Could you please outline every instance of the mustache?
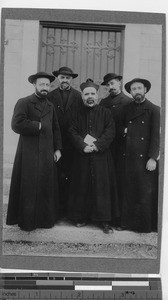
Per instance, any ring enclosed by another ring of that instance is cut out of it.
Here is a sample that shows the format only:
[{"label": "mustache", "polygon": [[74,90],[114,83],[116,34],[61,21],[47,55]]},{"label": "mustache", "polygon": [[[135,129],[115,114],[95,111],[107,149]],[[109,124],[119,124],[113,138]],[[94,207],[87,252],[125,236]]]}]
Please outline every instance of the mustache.
[{"label": "mustache", "polygon": [[110,93],[116,92],[116,89],[110,89],[109,92]]}]

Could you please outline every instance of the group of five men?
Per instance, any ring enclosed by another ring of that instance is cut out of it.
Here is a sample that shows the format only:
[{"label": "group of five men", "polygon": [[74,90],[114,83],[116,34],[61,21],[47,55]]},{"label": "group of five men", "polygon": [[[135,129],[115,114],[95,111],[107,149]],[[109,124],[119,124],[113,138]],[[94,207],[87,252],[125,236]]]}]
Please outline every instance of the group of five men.
[{"label": "group of five men", "polygon": [[[34,85],[35,91],[32,95],[18,100],[15,106],[12,121],[12,129],[20,135],[13,168],[6,221],[8,225],[18,224],[22,230],[29,231],[39,228],[52,228],[60,218],[68,218],[78,227],[91,223],[101,227],[104,233],[113,232],[113,228],[120,230],[131,230],[139,232],[149,232],[157,230],[158,173],[160,122],[160,108],[146,99],[146,94],[152,86],[147,79],[136,78],[125,84],[125,89],[132,97],[126,96],[121,90],[121,84],[122,76],[112,73],[105,74],[102,84],[108,88],[109,95],[99,102],[98,97],[98,86],[92,79],[88,79],[80,85],[81,93],[72,87],[72,80],[79,75],[67,67],[61,67],[58,71],[54,71],[53,75],[42,72],[32,75],[27,79]],[[50,92],[50,85],[56,78],[58,79],[59,87]]]}]

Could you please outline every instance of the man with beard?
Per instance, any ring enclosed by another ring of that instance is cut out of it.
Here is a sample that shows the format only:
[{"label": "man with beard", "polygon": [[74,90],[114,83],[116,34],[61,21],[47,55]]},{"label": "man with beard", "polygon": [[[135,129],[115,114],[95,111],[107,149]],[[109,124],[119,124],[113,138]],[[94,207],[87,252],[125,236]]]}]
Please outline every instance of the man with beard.
[{"label": "man with beard", "polygon": [[[97,93],[99,86],[94,83],[91,79],[89,79],[80,85],[82,91],[83,105],[79,111],[74,114],[72,123],[69,130],[75,150],[75,154],[73,162],[72,173],[72,181],[70,186],[69,203],[69,215],[77,227],[84,226],[86,223],[93,222],[101,227],[104,233],[109,233],[113,231],[109,223],[112,217],[112,205],[115,210],[116,184],[112,157],[109,147],[115,135],[115,126],[113,118],[110,111],[102,106],[98,105],[98,93]],[[110,202],[112,198],[114,202]]]},{"label": "man with beard", "polygon": [[29,76],[28,80],[35,87],[35,93],[24,98],[19,99],[15,106],[12,121],[12,128],[14,132],[20,135],[13,168],[10,190],[7,217],[7,225],[11,225],[18,224],[21,229],[27,231],[31,231],[37,228],[49,228],[53,227],[57,220],[58,216],[58,189],[56,169],[53,162],[58,162],[61,156],[60,150],[62,146],[60,130],[56,114],[53,105],[48,101],[47,97],[50,87],[50,83],[56,78],[53,76],[44,72],[40,72],[33,75]]},{"label": "man with beard", "polygon": [[120,183],[120,187],[123,191],[122,212],[122,224],[124,228],[139,232],[147,232],[156,231],[157,227],[157,213],[158,191],[158,169],[159,147],[160,125],[160,108],[147,100],[145,95],[151,89],[151,84],[147,79],[136,78],[125,84],[126,91],[131,94],[135,101],[124,107],[119,119],[120,124],[123,126],[123,131],[122,135],[125,139],[125,151],[122,156],[120,161],[123,174],[124,175]]},{"label": "man with beard", "polygon": [[[122,76],[118,75],[114,73],[109,73],[104,76],[104,80],[101,84],[101,85],[105,86],[109,94],[107,97],[101,100],[100,105],[101,105],[109,109],[112,113],[112,115],[115,121],[116,129],[116,133],[115,138],[110,147],[111,147],[112,155],[114,159],[116,176],[117,180],[118,190],[118,199],[120,210],[122,205],[121,201],[122,197],[122,192],[120,188],[119,178],[120,180],[122,170],[118,167],[118,162],[120,158],[120,153],[124,152],[123,151],[123,139],[122,134],[121,136],[119,132],[123,130],[118,125],[117,119],[123,107],[131,102],[132,102],[132,98],[124,94],[121,90],[121,84]],[[121,230],[120,222],[120,218],[116,217],[113,221],[116,229]]]},{"label": "man with beard", "polygon": [[63,218],[67,216],[67,200],[69,196],[69,186],[71,175],[71,167],[73,156],[73,148],[71,143],[69,139],[68,130],[71,123],[71,116],[73,112],[78,110],[78,109],[82,103],[81,93],[73,88],[72,87],[72,80],[78,76],[78,74],[74,73],[70,68],[66,67],[62,67],[57,71],[53,71],[53,75],[57,78],[59,87],[49,93],[49,99],[53,104],[55,108],[58,118],[60,128],[61,132],[63,147],[62,153],[62,157],[58,165],[58,179],[59,183],[60,205],[60,218]]}]

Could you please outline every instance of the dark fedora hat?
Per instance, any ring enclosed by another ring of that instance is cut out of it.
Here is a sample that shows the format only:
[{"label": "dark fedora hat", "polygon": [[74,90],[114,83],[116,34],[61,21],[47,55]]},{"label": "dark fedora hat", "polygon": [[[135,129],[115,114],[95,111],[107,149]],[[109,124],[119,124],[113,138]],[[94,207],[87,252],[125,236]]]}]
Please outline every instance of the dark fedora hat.
[{"label": "dark fedora hat", "polygon": [[97,91],[99,89],[99,85],[96,84],[96,82],[95,84],[93,80],[89,78],[88,80],[87,78],[86,82],[83,82],[80,86],[80,87],[82,91],[86,88],[89,87],[94,87]]},{"label": "dark fedora hat", "polygon": [[140,78],[134,78],[134,79],[126,83],[124,87],[125,87],[125,90],[129,93],[130,93],[130,89],[132,84],[138,82],[143,83],[147,90],[146,93],[150,90],[151,86],[151,84],[148,80]]},{"label": "dark fedora hat", "polygon": [[53,71],[52,74],[56,77],[60,74],[64,75],[68,75],[74,78],[75,78],[79,75],[74,73],[73,72],[69,67],[62,67],[57,71]]},{"label": "dark fedora hat", "polygon": [[51,81],[49,82],[53,82],[55,79],[55,77],[51,74],[49,74],[45,72],[39,72],[37,73],[32,75],[28,77],[28,81],[33,84],[34,83],[36,79],[41,78],[47,78]]},{"label": "dark fedora hat", "polygon": [[114,73],[109,73],[105,75],[103,79],[104,81],[100,84],[102,85],[106,85],[110,80],[115,79],[121,80],[122,78],[123,77]]}]

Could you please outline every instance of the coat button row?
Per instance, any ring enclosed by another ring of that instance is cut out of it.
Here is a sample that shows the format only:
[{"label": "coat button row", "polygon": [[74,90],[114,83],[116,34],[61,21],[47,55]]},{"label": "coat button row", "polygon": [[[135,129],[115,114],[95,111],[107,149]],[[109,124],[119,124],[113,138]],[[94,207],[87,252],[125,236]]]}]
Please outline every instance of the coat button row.
[{"label": "coat button row", "polygon": [[[140,123],[144,124],[146,122],[143,121]],[[130,125],[132,122],[133,121],[129,121]]]},{"label": "coat button row", "polygon": [[[141,157],[143,157],[143,154],[138,155]],[[126,155],[124,152],[123,154],[124,158]]]}]

